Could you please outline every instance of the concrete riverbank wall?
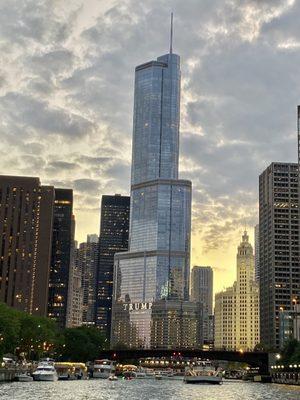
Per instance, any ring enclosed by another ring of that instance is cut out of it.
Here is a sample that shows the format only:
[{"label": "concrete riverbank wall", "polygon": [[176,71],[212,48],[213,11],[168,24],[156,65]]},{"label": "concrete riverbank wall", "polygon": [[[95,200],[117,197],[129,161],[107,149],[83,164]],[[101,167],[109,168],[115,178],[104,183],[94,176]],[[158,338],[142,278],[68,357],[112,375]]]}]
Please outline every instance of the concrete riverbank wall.
[{"label": "concrete riverbank wall", "polygon": [[15,379],[16,373],[16,369],[0,368],[0,382],[4,382],[13,381]]},{"label": "concrete riverbank wall", "polygon": [[300,372],[279,372],[275,373],[272,373],[272,382],[275,383],[293,385],[299,385],[300,387]]}]

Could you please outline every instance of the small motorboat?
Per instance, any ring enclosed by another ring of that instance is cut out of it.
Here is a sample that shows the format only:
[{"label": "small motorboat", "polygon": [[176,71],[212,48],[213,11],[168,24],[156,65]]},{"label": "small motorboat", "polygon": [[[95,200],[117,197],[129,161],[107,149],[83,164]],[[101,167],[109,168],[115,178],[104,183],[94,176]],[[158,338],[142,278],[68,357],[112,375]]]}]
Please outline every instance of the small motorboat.
[{"label": "small motorboat", "polygon": [[116,375],[110,375],[107,379],[110,381],[117,381],[118,379]]},{"label": "small motorboat", "polygon": [[16,375],[16,377],[17,381],[22,382],[31,382],[33,381],[33,377],[27,373],[20,373]]}]

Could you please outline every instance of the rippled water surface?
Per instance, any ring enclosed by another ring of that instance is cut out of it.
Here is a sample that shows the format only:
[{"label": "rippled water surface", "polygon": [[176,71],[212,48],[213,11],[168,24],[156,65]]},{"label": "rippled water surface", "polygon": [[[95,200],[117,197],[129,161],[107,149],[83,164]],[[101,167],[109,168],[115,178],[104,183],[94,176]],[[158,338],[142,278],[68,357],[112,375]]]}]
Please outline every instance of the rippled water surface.
[{"label": "rippled water surface", "polygon": [[87,381],[81,381],[35,382],[22,383],[18,382],[0,384],[0,400],[71,400],[75,399],[82,400],[115,400],[119,399],[130,400],[249,400],[300,400],[300,387],[269,384],[263,384],[247,382],[238,382],[228,381],[221,385],[188,385],[178,381],[169,381],[139,380],[110,382],[105,380],[91,380]]}]

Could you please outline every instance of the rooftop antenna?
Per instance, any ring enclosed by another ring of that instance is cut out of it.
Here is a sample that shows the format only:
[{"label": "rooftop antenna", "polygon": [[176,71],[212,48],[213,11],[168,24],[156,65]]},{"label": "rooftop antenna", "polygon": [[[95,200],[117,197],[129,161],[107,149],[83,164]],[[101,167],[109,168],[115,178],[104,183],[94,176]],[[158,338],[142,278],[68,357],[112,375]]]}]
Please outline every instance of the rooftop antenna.
[{"label": "rooftop antenna", "polygon": [[171,22],[170,37],[170,54],[172,54],[173,36],[173,12],[171,12]]}]

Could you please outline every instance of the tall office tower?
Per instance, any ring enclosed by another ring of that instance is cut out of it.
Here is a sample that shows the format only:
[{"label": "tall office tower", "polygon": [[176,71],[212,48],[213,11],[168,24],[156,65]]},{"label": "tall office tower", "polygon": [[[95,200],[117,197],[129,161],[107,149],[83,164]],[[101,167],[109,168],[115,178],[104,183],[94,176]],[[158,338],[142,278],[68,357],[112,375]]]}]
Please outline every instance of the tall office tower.
[{"label": "tall office tower", "polygon": [[214,340],[213,334],[213,329],[211,329],[211,325],[213,320],[212,316],[213,312],[213,269],[209,266],[194,266],[192,270],[191,278],[191,299],[192,301],[201,303],[203,308],[203,326],[201,327],[202,331],[203,341],[204,345],[208,345],[211,346]]},{"label": "tall office tower", "polygon": [[72,244],[72,227],[73,191],[70,189],[55,189],[55,195],[53,219],[52,251],[50,269],[48,307],[48,316],[53,319],[55,319],[60,327],[65,327],[67,320],[67,309],[68,289]]},{"label": "tall office tower", "polygon": [[96,325],[105,335],[108,340],[110,339],[112,304],[113,282],[114,256],[116,252],[122,252],[128,250],[129,221],[130,207],[130,197],[117,195],[106,195],[102,196],[101,207],[101,217],[99,243],[99,258],[97,278],[96,320]]},{"label": "tall office tower", "polygon": [[72,216],[71,231],[71,248],[70,263],[68,285],[67,312],[67,316],[66,327],[72,328],[81,326],[83,322],[83,296],[82,279],[82,275],[80,266],[76,263],[77,242],[75,242],[75,218],[76,217]]},{"label": "tall office tower", "polygon": [[87,235],[87,242],[81,243],[79,247],[76,252],[76,262],[77,268],[81,271],[82,277],[83,299],[83,311],[82,320],[83,324],[88,326],[95,325],[95,317],[96,295],[96,282],[98,262],[99,248],[99,240],[98,235]]},{"label": "tall office tower", "polygon": [[258,283],[259,281],[259,224],[257,224],[256,226],[255,224],[254,235],[254,246],[255,264],[255,278]]},{"label": "tall office tower", "polygon": [[246,231],[242,237],[242,241],[238,247],[237,258],[237,279],[233,286],[225,291],[216,294],[215,299],[215,347],[220,349],[235,350],[243,350],[250,351],[254,349],[255,345],[259,343],[259,289],[255,277],[253,248],[249,242],[249,238]]},{"label": "tall office tower", "polygon": [[298,184],[298,163],[273,163],[259,176],[259,209],[260,275],[259,279],[260,285],[260,325],[261,343],[267,348],[279,348],[280,344],[279,335],[279,316],[280,310],[293,310],[293,299],[300,298],[299,240],[299,207]]},{"label": "tall office tower", "polygon": [[120,333],[124,322],[129,318],[130,330],[124,344],[130,347],[141,348],[156,347],[151,337],[152,306],[161,300],[189,300],[191,206],[191,181],[178,180],[179,136],[180,92],[180,57],[172,52],[172,45],[169,54],[163,55],[156,60],[137,66],[135,72],[132,167],[131,176],[131,203],[129,252],[115,255],[112,340],[113,346],[121,341]]},{"label": "tall office tower", "polygon": [[52,231],[52,219],[54,195],[54,187],[41,186],[38,178],[11,176],[0,176],[0,233],[1,237],[0,256],[0,301],[5,303],[12,307],[35,315],[46,316],[47,308],[48,284],[50,260]]}]

